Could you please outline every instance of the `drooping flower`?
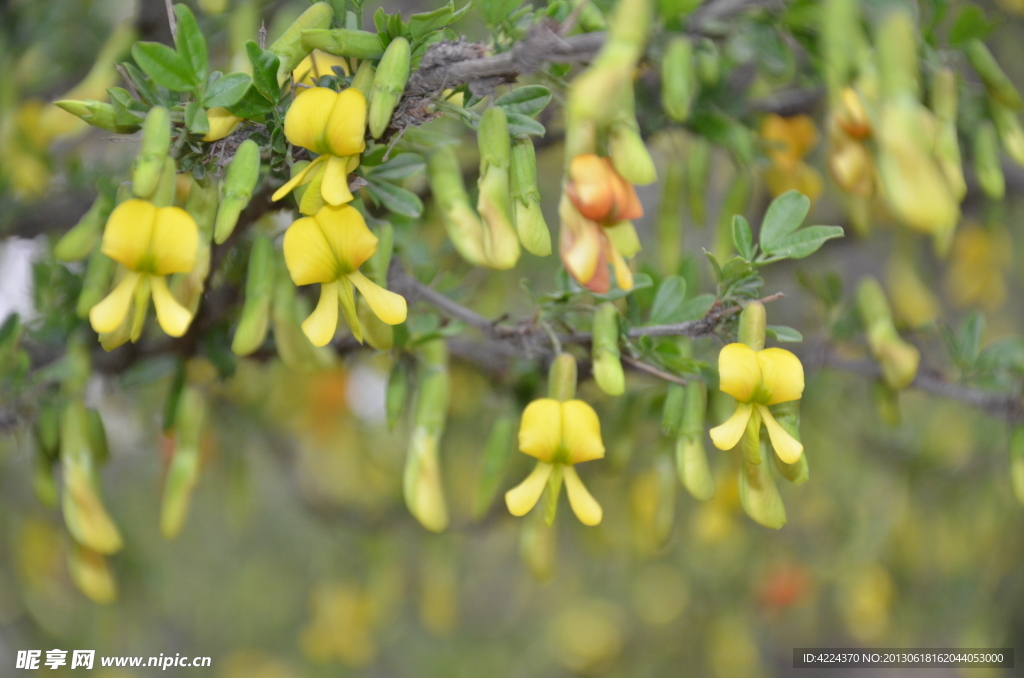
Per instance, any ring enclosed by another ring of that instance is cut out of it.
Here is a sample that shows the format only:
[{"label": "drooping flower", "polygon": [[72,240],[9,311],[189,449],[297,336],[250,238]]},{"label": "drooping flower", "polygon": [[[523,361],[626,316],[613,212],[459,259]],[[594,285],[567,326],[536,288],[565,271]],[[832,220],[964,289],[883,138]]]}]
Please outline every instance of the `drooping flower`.
[{"label": "drooping flower", "polygon": [[720,389],[737,400],[737,409],[726,422],[710,430],[710,435],[716,447],[725,451],[734,448],[743,436],[755,410],[765,424],[773,447],[781,460],[791,464],[796,462],[803,452],[803,445],[791,436],[775,419],[768,406],[800,399],[804,388],[804,376],[802,364],[794,354],[783,349],[771,348],[756,351],[743,343],[732,343],[723,348],[719,356]]},{"label": "drooping flower", "polygon": [[791,190],[798,190],[814,200],[823,192],[823,181],[817,170],[806,163],[803,158],[817,145],[818,132],[810,117],[802,115],[790,117],[784,117],[773,114],[765,118],[761,126],[760,135],[766,146],[765,151],[771,161],[771,166],[764,171],[764,179],[774,197]]},{"label": "drooping flower", "polygon": [[582,154],[572,159],[569,170],[569,180],[566,185],[566,193],[583,216],[593,221],[610,225],[625,220],[637,219],[643,216],[643,209],[634,187],[617,173],[610,159],[592,154]]},{"label": "drooping flower", "polygon": [[325,87],[314,87],[303,91],[296,97],[286,115],[284,128],[286,137],[291,144],[302,147],[319,156],[293,177],[273,195],[273,200],[279,200],[298,186],[312,182],[320,185],[320,193],[324,202],[335,207],[350,202],[353,198],[349,188],[347,175],[358,166],[360,153],[365,149],[365,135],[367,108],[365,97],[356,88],[348,88],[339,93]]},{"label": "drooping flower", "polygon": [[602,509],[583,484],[574,467],[578,463],[604,458],[605,450],[601,436],[599,419],[591,406],[580,400],[559,401],[551,398],[543,398],[531,402],[524,410],[518,436],[520,451],[539,459],[532,473],[519,485],[506,493],[506,503],[512,515],[523,516],[536,505],[553,473],[559,473],[563,477],[572,509],[581,522],[587,525],[599,525],[603,515]]},{"label": "drooping flower", "polygon": [[339,301],[349,326],[358,340],[362,336],[355,305],[354,288],[358,288],[375,315],[389,325],[399,324],[406,319],[407,306],[404,298],[377,285],[358,270],[377,251],[378,239],[367,227],[363,216],[354,207],[325,205],[314,216],[302,218],[294,222],[285,233],[283,247],[286,264],[295,285],[321,283],[321,296],[316,309],[302,324],[303,331],[314,345],[323,346],[330,342],[336,332]]},{"label": "drooping flower", "polygon": [[559,209],[561,227],[559,236],[560,254],[562,261],[570,275],[584,287],[598,293],[607,293],[612,285],[607,265],[612,264],[618,286],[625,291],[633,288],[633,275],[624,257],[609,236],[613,229],[606,228],[584,216],[567,196],[563,195]]},{"label": "drooping flower", "polygon": [[[166,275],[191,272],[195,265],[199,242],[199,232],[194,219],[185,211],[176,207],[157,207],[146,200],[130,199],[115,208],[108,219],[102,241],[102,253],[124,266],[124,275],[111,293],[91,309],[89,315],[92,328],[100,334],[114,332],[126,321],[133,302],[138,305],[146,305],[151,291],[160,327],[171,336],[178,337],[185,334],[193,315],[175,299],[168,288]],[[144,308],[138,308],[135,313],[144,312]]]}]

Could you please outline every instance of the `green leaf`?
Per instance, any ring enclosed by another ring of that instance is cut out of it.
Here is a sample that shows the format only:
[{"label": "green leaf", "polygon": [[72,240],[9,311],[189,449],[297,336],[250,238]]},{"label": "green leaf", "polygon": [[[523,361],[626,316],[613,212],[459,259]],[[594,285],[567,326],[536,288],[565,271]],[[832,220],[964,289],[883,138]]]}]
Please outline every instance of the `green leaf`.
[{"label": "green leaf", "polygon": [[520,5],[522,0],[482,0],[478,5],[480,13],[488,27],[494,27],[515,11]]},{"label": "green leaf", "polygon": [[810,206],[810,201],[808,197],[795,190],[791,190],[778,197],[770,204],[763,220],[760,235],[760,244],[763,251],[770,253],[774,253],[777,243],[798,229],[809,212]]},{"label": "green leaf", "polygon": [[540,85],[528,85],[514,89],[495,100],[495,105],[502,107],[510,114],[517,114],[532,117],[540,113],[547,105],[553,96],[547,87]]},{"label": "green leaf", "polygon": [[980,349],[986,323],[984,315],[979,312],[973,312],[966,317],[961,326],[957,336],[959,357],[965,365],[972,366],[977,362],[980,353]]},{"label": "green leaf", "polygon": [[685,300],[687,284],[685,279],[678,275],[670,275],[665,278],[659,286],[654,300],[649,320],[649,324],[672,324],[678,322],[677,315]]},{"label": "green leaf", "polygon": [[239,102],[246,93],[252,83],[250,76],[244,73],[238,72],[223,76],[212,82],[207,89],[203,98],[204,105],[210,108],[215,107],[227,107],[232,106]]},{"label": "green leaf", "polygon": [[367,175],[379,180],[392,181],[402,180],[425,169],[426,165],[425,159],[420,154],[408,152],[397,155],[386,162],[370,169]]},{"label": "green leaf", "polygon": [[752,269],[751,264],[742,257],[736,256],[729,259],[722,268],[722,276],[723,280],[728,281],[738,279],[743,277],[750,273]]},{"label": "green leaf", "polygon": [[988,20],[983,9],[975,4],[966,4],[959,13],[949,33],[948,40],[949,44],[954,47],[961,46],[975,39],[984,39],[994,28],[997,24]]},{"label": "green leaf", "polygon": [[754,251],[752,231],[748,222],[744,216],[740,215],[735,215],[732,224],[732,239],[739,255],[748,261],[752,260],[754,256]]},{"label": "green leaf", "polygon": [[255,87],[249,87],[241,99],[233,105],[224,107],[233,115],[250,120],[256,120],[260,119],[271,112],[274,108],[274,104],[257,91]]},{"label": "green leaf", "polygon": [[149,108],[139,100],[133,98],[127,90],[119,87],[112,87],[107,90],[115,116],[115,123],[122,126],[141,125]]},{"label": "green leaf", "polygon": [[245,48],[253,70],[252,79],[253,85],[257,91],[269,100],[276,102],[280,97],[280,87],[277,77],[280,61],[279,57],[272,52],[260,48],[255,41],[250,40],[245,43]]},{"label": "green leaf", "polygon": [[781,342],[795,343],[803,341],[802,333],[788,326],[774,325],[768,325],[766,329],[766,335],[775,340]]},{"label": "green leaf", "polygon": [[700,319],[707,315],[717,300],[716,294],[707,294],[699,295],[688,300],[681,306],[677,312],[677,322],[683,322]]},{"label": "green leaf", "polygon": [[450,1],[448,4],[430,12],[415,14],[411,15],[408,24],[409,32],[414,39],[422,36],[429,32],[445,26],[451,21],[454,13],[454,2]]},{"label": "green leaf", "polygon": [[155,91],[149,81],[137,66],[129,62],[123,62],[122,66],[127,74],[131,83],[135,88],[142,100],[150,106],[158,104],[159,100]]},{"label": "green leaf", "polygon": [[542,124],[531,118],[518,113],[509,113],[507,117],[508,123],[509,134],[513,136],[522,135],[530,135],[543,136],[546,132],[545,128]]},{"label": "green leaf", "polygon": [[178,92],[191,91],[199,82],[189,65],[184,58],[171,48],[160,43],[150,42],[138,42],[132,48],[132,55],[139,67],[158,84]]},{"label": "green leaf", "polygon": [[185,108],[185,122],[189,132],[204,135],[210,131],[208,117],[205,108],[197,102],[188,102]]},{"label": "green leaf", "polygon": [[185,4],[176,4],[173,11],[177,17],[177,29],[175,40],[177,51],[190,67],[197,84],[206,80],[208,65],[208,55],[206,41],[191,10]]},{"label": "green leaf", "polygon": [[784,238],[775,244],[770,252],[773,258],[789,258],[796,259],[803,258],[817,251],[827,240],[843,237],[844,233],[843,227],[833,226],[812,226],[800,230]]},{"label": "green leaf", "polygon": [[419,197],[410,191],[388,182],[382,181],[372,175],[366,178],[369,183],[368,190],[372,198],[394,213],[414,218],[420,217],[423,210],[423,205]]},{"label": "green leaf", "polygon": [[388,17],[383,8],[384,7],[379,7],[373,15],[373,20],[375,27],[379,33],[386,35],[387,33],[387,27]]},{"label": "green leaf", "polygon": [[723,274],[721,266],[713,253],[706,250],[703,251],[706,257],[711,264],[716,277],[716,282],[720,283],[723,279]]}]

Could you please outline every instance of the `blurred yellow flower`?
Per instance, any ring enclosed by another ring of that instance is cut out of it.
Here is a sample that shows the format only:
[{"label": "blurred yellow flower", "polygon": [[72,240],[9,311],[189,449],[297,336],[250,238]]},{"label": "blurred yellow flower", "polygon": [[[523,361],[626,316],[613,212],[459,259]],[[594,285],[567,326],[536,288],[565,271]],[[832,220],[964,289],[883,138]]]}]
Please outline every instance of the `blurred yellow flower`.
[{"label": "blurred yellow flower", "polygon": [[126,270],[120,281],[109,295],[91,309],[89,315],[92,328],[100,334],[113,332],[125,322],[133,302],[138,305],[146,305],[151,291],[159,323],[166,333],[174,337],[183,336],[192,319],[192,314],[173,297],[167,285],[166,276],[173,273],[188,273],[194,268],[199,242],[199,233],[195,221],[188,213],[177,207],[157,207],[146,200],[131,199],[118,206],[110,215],[103,235],[102,253],[124,266]]},{"label": "blurred yellow flower", "polygon": [[277,191],[271,199],[278,201],[298,186],[310,182],[319,183],[322,199],[329,205],[338,206],[351,201],[353,197],[349,189],[347,175],[358,166],[359,155],[365,148],[365,137],[367,106],[365,98],[359,90],[350,87],[339,93],[328,88],[314,87],[299,93],[285,116],[285,136],[292,145],[303,147],[319,156]]},{"label": "blurred yellow flower", "polygon": [[787,117],[771,114],[763,120],[760,130],[760,135],[766,147],[765,151],[771,161],[771,165],[764,173],[765,182],[773,196],[777,196],[789,190],[797,190],[815,200],[821,195],[823,188],[822,178],[818,171],[802,160],[814,148],[818,140],[818,132],[812,119],[805,115]]},{"label": "blurred yellow flower", "polygon": [[580,521],[587,525],[600,524],[603,514],[601,507],[585,488],[574,467],[578,463],[603,458],[605,451],[601,436],[599,419],[591,406],[580,400],[570,400],[563,402],[549,398],[534,400],[524,410],[518,438],[521,452],[539,459],[535,469],[521,484],[506,493],[506,502],[511,514],[522,517],[535,506],[553,473],[558,472],[564,479],[571,507]]},{"label": "blurred yellow flower", "polygon": [[719,356],[720,390],[734,397],[737,402],[736,410],[726,422],[710,430],[710,435],[717,448],[724,450],[732,449],[742,439],[755,408],[765,424],[773,447],[782,461],[792,464],[798,461],[803,451],[802,444],[785,431],[771,413],[769,406],[800,399],[804,388],[804,376],[802,364],[794,354],[783,349],[771,348],[755,351],[742,343],[732,343],[723,348]]},{"label": "blurred yellow flower", "polygon": [[297,220],[286,231],[283,247],[286,264],[295,285],[321,284],[320,300],[315,310],[302,324],[303,331],[315,346],[323,346],[330,342],[336,332],[339,300],[350,327],[358,324],[355,306],[354,288],[358,288],[375,315],[389,325],[399,324],[406,319],[407,306],[404,298],[377,285],[357,269],[377,251],[378,239],[367,227],[362,215],[356,209],[346,205],[335,206],[325,205],[313,216]]},{"label": "blurred yellow flower", "polygon": [[946,279],[946,288],[952,302],[959,307],[977,306],[986,311],[996,311],[1004,305],[1007,295],[1005,276],[1011,265],[1013,255],[1011,238],[1005,229],[989,229],[973,224],[961,228],[956,234],[952,249],[951,260]]}]

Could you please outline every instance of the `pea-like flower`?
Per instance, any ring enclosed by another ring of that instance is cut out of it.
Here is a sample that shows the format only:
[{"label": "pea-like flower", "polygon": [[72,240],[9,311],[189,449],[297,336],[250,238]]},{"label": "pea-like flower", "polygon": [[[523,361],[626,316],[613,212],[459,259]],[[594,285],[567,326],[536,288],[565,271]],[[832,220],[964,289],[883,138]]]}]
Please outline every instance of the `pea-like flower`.
[{"label": "pea-like flower", "polygon": [[716,448],[728,450],[736,446],[744,434],[755,409],[766,426],[773,447],[781,460],[791,464],[798,461],[803,451],[802,444],[785,431],[772,414],[768,406],[800,399],[804,388],[804,376],[802,364],[793,353],[779,348],[770,348],[757,351],[742,343],[732,343],[723,348],[719,356],[720,389],[737,400],[737,410],[725,423],[709,431]]},{"label": "pea-like flower", "polygon": [[530,403],[523,412],[518,438],[520,451],[538,459],[535,469],[521,484],[506,493],[506,503],[512,515],[523,516],[536,505],[553,473],[560,473],[564,479],[571,507],[580,521],[587,525],[599,525],[603,515],[601,507],[586,489],[574,468],[574,464],[604,458],[605,450],[601,436],[599,419],[591,406],[580,400],[559,401],[551,398],[541,398]]},{"label": "pea-like flower", "polygon": [[303,147],[319,156],[277,191],[272,199],[278,201],[298,186],[311,182],[319,183],[322,198],[329,205],[340,206],[354,199],[349,189],[347,174],[358,166],[359,155],[365,148],[365,135],[367,108],[365,97],[356,88],[348,88],[339,93],[325,87],[315,87],[303,91],[296,97],[286,115],[284,129],[287,140],[293,145]]},{"label": "pea-like flower", "polygon": [[635,190],[634,186],[621,177],[615,169],[610,159],[592,154],[581,154],[571,160],[569,171],[570,178],[566,185],[566,192],[576,207],[584,217],[596,222],[610,224],[643,217],[643,209]]},{"label": "pea-like flower", "polygon": [[337,328],[339,301],[347,320],[357,337],[361,335],[355,308],[354,288],[358,288],[375,315],[390,326],[406,320],[407,306],[404,298],[377,285],[357,269],[377,251],[378,239],[367,227],[364,218],[357,209],[347,205],[334,206],[325,205],[314,216],[298,219],[285,232],[283,247],[286,264],[295,285],[321,284],[321,296],[316,309],[302,324],[303,331],[314,345],[323,346],[330,342]]},{"label": "pea-like flower", "polygon": [[560,256],[567,271],[583,286],[592,291],[603,294],[611,289],[611,280],[608,265],[612,266],[618,286],[625,291],[633,288],[632,273],[624,257],[609,236],[613,231],[584,216],[567,196],[563,195],[559,208],[559,213],[562,227],[560,231]]},{"label": "pea-like flower", "polygon": [[233,115],[226,108],[220,107],[214,107],[207,110],[207,116],[209,124],[209,131],[204,135],[203,140],[207,142],[212,142],[220,140],[228,136],[234,132],[242,122],[241,118]]},{"label": "pea-like flower", "polygon": [[199,242],[199,232],[194,219],[185,211],[176,207],[157,207],[146,200],[130,199],[115,208],[107,221],[102,242],[102,252],[128,269],[112,292],[89,311],[92,328],[100,334],[116,331],[125,321],[133,302],[146,305],[151,291],[160,327],[171,336],[178,337],[185,334],[193,315],[173,297],[166,282],[166,275],[191,272],[195,265]]}]

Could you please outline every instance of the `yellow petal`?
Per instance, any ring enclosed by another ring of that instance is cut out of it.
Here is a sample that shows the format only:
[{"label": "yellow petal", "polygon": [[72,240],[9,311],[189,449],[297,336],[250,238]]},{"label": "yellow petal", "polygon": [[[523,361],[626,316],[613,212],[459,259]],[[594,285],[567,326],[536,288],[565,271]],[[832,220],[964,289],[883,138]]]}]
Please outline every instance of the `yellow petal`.
[{"label": "yellow petal", "polygon": [[378,239],[367,227],[364,219],[360,212],[351,206],[345,205],[336,206],[326,205],[318,211],[314,218],[339,263],[337,277],[355,271],[376,252]]},{"label": "yellow petal", "polygon": [[801,398],[804,387],[804,374],[801,362],[792,352],[779,348],[770,348],[760,351],[756,354],[761,374],[761,387],[758,394],[758,401],[766,405],[771,405],[791,401]]},{"label": "yellow petal", "polygon": [[285,136],[291,144],[305,148],[319,154],[330,151],[324,134],[340,95],[329,88],[316,87],[302,91],[294,100],[286,115],[285,122]]},{"label": "yellow petal", "polygon": [[303,331],[313,345],[319,347],[324,346],[332,340],[336,332],[338,316],[338,282],[322,283],[320,299],[317,306],[311,314],[302,324]]},{"label": "yellow petal", "polygon": [[601,248],[600,227],[582,216],[564,192],[559,207],[561,221],[560,240],[560,254],[565,267],[575,279],[584,285],[594,277],[600,257]]},{"label": "yellow petal", "polygon": [[739,402],[750,402],[753,398],[756,390],[761,382],[761,373],[757,353],[745,344],[739,343],[735,343],[725,346],[721,351],[719,357],[720,390],[732,396]]},{"label": "yellow petal", "polygon": [[[299,210],[301,214],[309,216],[315,215],[326,203],[322,194],[322,186],[324,177],[326,170],[326,163],[320,165],[319,169],[312,174],[299,202]],[[327,158],[328,156],[320,156]]]},{"label": "yellow petal", "polygon": [[794,438],[777,422],[769,409],[763,405],[757,405],[758,409],[766,426],[772,445],[780,459],[789,464],[797,463],[803,452],[803,445]]},{"label": "yellow petal", "polygon": [[241,122],[241,118],[235,116],[231,114],[224,107],[216,107],[208,109],[207,114],[210,131],[204,135],[203,140],[207,142],[213,142],[224,138],[232,134]]},{"label": "yellow petal", "polygon": [[565,485],[572,510],[580,521],[584,524],[590,526],[598,525],[601,521],[603,516],[602,508],[585,487],[573,466],[565,466],[563,470]]},{"label": "yellow petal", "polygon": [[347,168],[348,162],[346,158],[330,155],[323,178],[321,188],[321,195],[326,202],[334,207],[353,201],[353,196],[349,189],[347,174]]},{"label": "yellow petal", "polygon": [[178,302],[172,295],[163,276],[150,276],[151,289],[158,322],[163,330],[172,337],[179,337],[185,334],[192,320],[192,313]]},{"label": "yellow petal", "polygon": [[286,230],[283,242],[283,249],[287,267],[294,283],[299,285],[334,282],[340,275],[340,266],[335,254],[316,220],[310,216],[296,221]]},{"label": "yellow petal", "polygon": [[563,444],[569,456],[569,463],[573,464],[603,458],[605,454],[605,449],[601,437],[600,424],[597,414],[589,404],[581,400],[571,400],[562,403],[562,434]]},{"label": "yellow petal", "polygon": [[511,514],[518,517],[527,514],[536,504],[545,489],[548,480],[553,470],[553,465],[539,461],[532,472],[522,483],[507,492],[505,496],[507,506]]},{"label": "yellow petal", "polygon": [[120,263],[130,270],[136,271],[147,258],[152,231],[157,217],[157,208],[147,200],[130,199],[117,206],[109,216],[103,236],[102,247],[103,254]]},{"label": "yellow petal", "polygon": [[722,450],[729,450],[736,446],[744,433],[753,410],[753,406],[748,403],[737,403],[737,408],[731,417],[725,422],[709,431],[710,436],[716,447]]},{"label": "yellow petal", "polygon": [[518,435],[519,447],[522,452],[546,462],[550,462],[561,446],[562,432],[562,404],[554,399],[542,398],[532,402],[524,409]]},{"label": "yellow petal", "polygon": [[294,176],[273,194],[272,201],[277,201],[281,199],[293,190],[298,186],[304,183],[312,170],[320,165],[323,161],[327,160],[329,156],[321,155],[315,159]]},{"label": "yellow petal", "polygon": [[607,252],[612,264],[618,286],[623,290],[631,290],[634,283],[632,273],[628,264],[618,250],[613,246],[609,246]]},{"label": "yellow petal", "polygon": [[135,288],[141,276],[137,273],[128,272],[109,295],[92,307],[89,313],[90,322],[94,330],[99,334],[112,332],[121,325],[128,313]]},{"label": "yellow petal", "polygon": [[359,155],[365,148],[365,139],[367,108],[366,99],[358,89],[350,88],[344,90],[338,95],[325,127],[325,137],[331,154],[341,157]]},{"label": "yellow petal", "polygon": [[185,210],[175,207],[166,207],[158,209],[153,229],[150,250],[153,260],[152,273],[159,276],[175,273],[184,273],[191,272],[195,266],[199,243],[199,235],[198,228],[193,218]]},{"label": "yellow petal", "polygon": [[389,325],[396,325],[404,322],[407,316],[407,304],[405,298],[398,294],[387,290],[379,286],[357,270],[347,276],[359,290],[373,312],[380,320]]}]

